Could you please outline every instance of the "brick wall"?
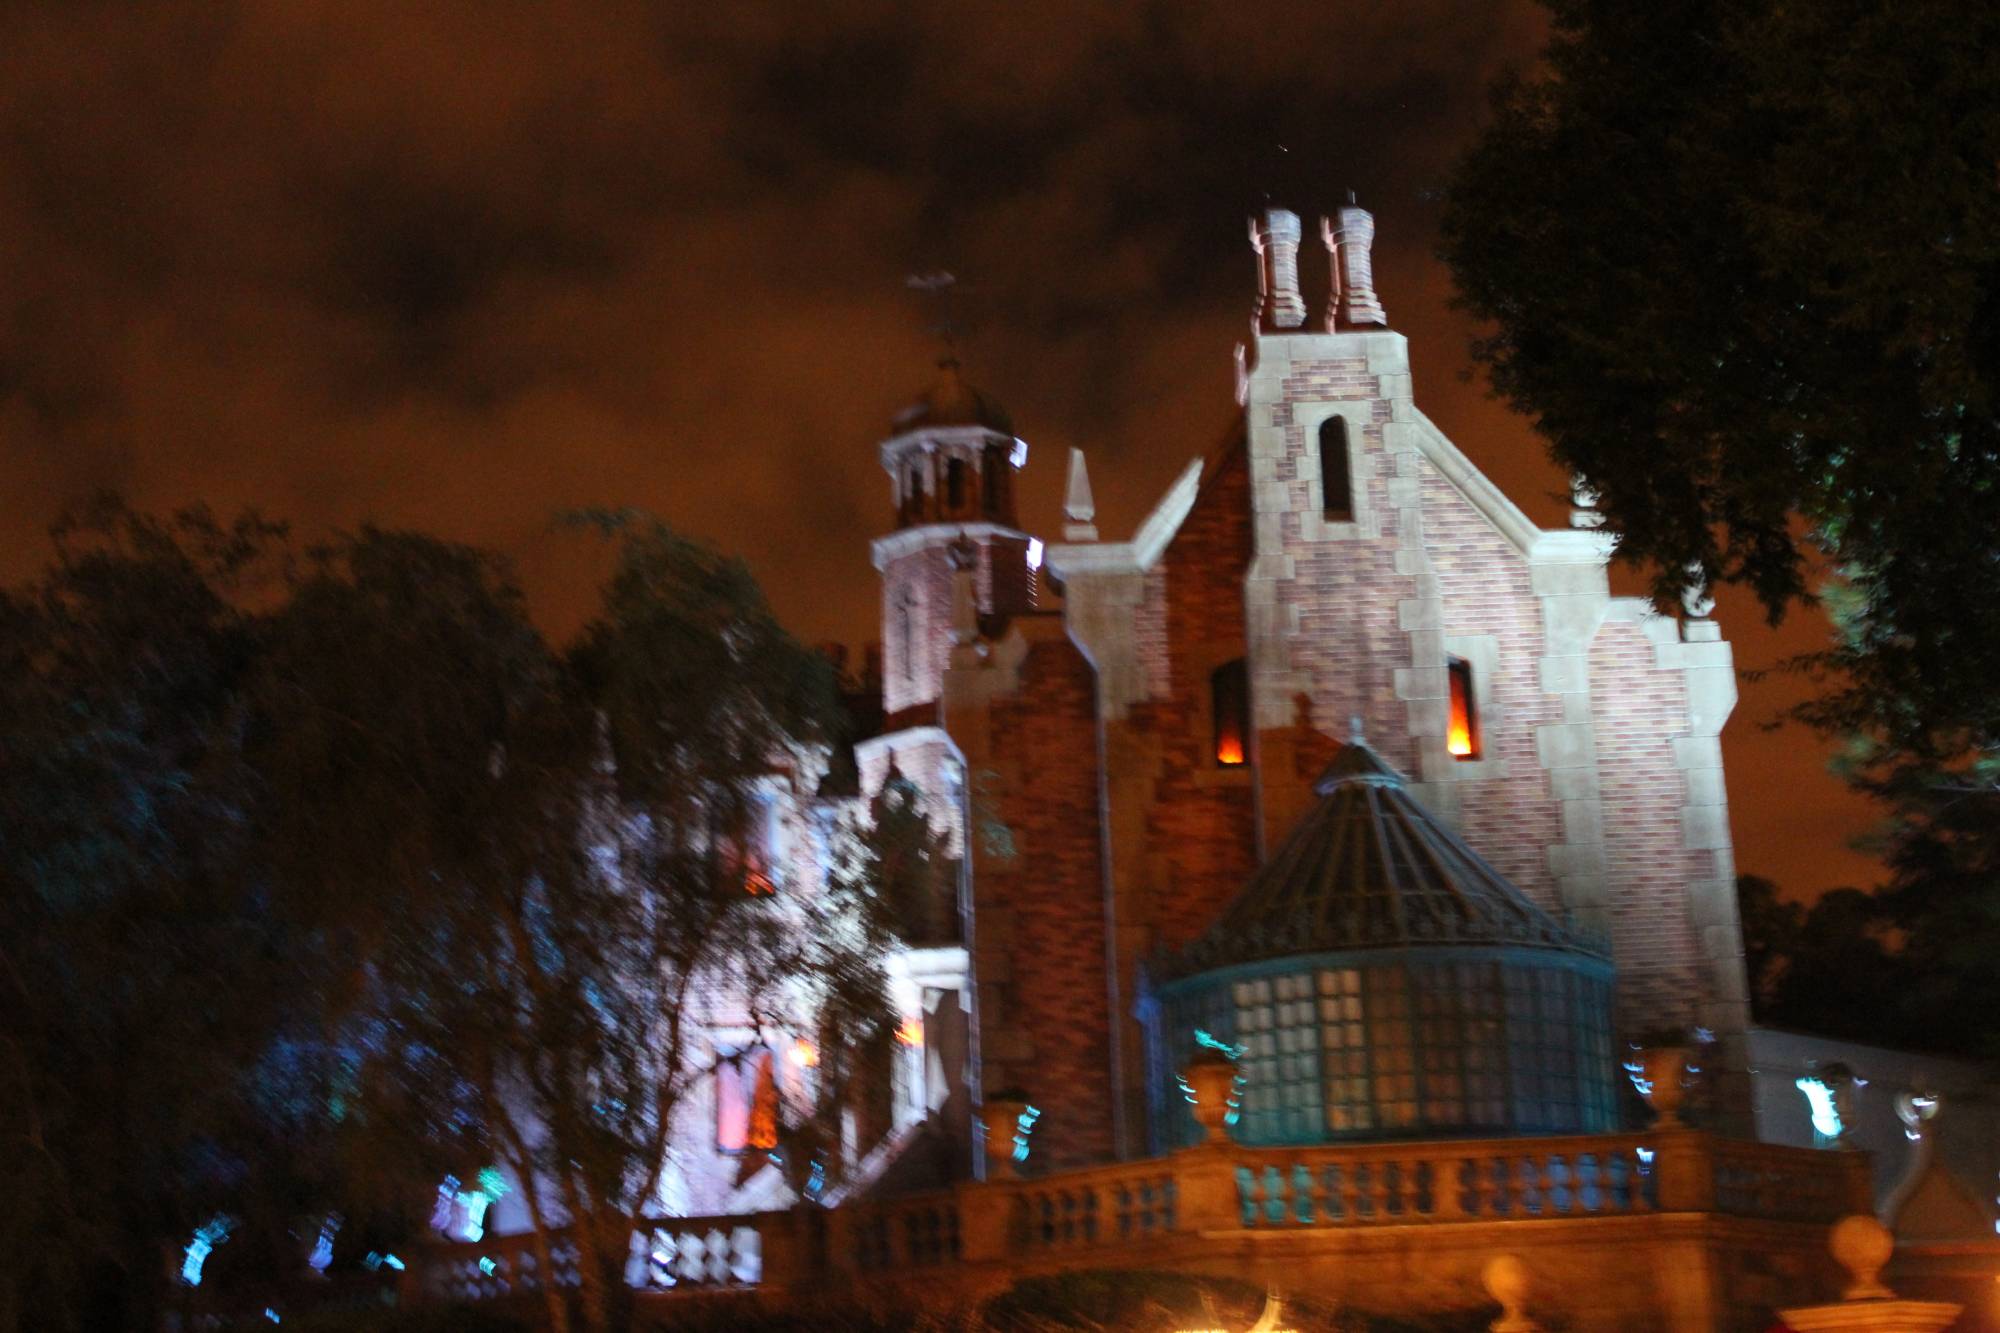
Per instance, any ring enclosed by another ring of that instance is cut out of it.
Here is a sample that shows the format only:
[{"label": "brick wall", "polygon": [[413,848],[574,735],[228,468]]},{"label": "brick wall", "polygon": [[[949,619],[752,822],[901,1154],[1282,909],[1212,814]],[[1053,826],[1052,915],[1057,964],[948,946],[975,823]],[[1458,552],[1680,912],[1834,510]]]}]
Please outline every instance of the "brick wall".
[{"label": "brick wall", "polygon": [[1482,762],[1476,771],[1492,775],[1457,784],[1456,830],[1498,870],[1542,906],[1561,917],[1562,906],[1546,850],[1563,838],[1560,811],[1547,771],[1539,765],[1534,728],[1563,722],[1560,700],[1542,691],[1538,668],[1545,641],[1541,604],[1531,587],[1528,562],[1428,460],[1419,468],[1425,545],[1441,596],[1443,632],[1447,636],[1492,635],[1498,642],[1497,664],[1485,686],[1491,698],[1481,717]]},{"label": "brick wall", "polygon": [[1017,689],[990,704],[985,753],[971,757],[975,826],[1004,828],[1011,854],[979,831],[972,839],[975,893],[974,942],[983,1087],[990,1092],[1010,1083],[1024,1087],[1042,1114],[1034,1130],[1036,1162],[1054,1168],[1103,1160],[1113,1155],[1105,924],[1094,672],[1053,621],[1043,621],[1020,667]]},{"label": "brick wall", "polygon": [[1682,672],[1656,666],[1656,648],[1636,622],[1612,620],[1602,626],[1590,650],[1591,703],[1604,823],[1608,906],[1618,984],[1619,1022],[1626,1030],[1692,1021],[1694,1001],[1706,992],[1702,958],[1686,903],[1686,884],[1710,872],[1709,855],[1688,850],[1678,813],[1685,800],[1685,780],[1676,765],[1670,738],[1688,732],[1686,687]]},{"label": "brick wall", "polygon": [[1148,578],[1140,619],[1139,647],[1149,683],[1159,683],[1155,696],[1131,709],[1126,725],[1158,748],[1157,776],[1145,826],[1152,896],[1133,924],[1151,927],[1154,945],[1177,946],[1196,937],[1243,888],[1257,865],[1254,800],[1249,767],[1226,771],[1215,765],[1209,697],[1211,670],[1245,653],[1243,583],[1251,548],[1248,471],[1240,437],[1216,458],[1186,519]]},{"label": "brick wall", "polygon": [[[1258,707],[1296,718],[1296,694],[1308,697],[1312,732],[1344,741],[1357,714],[1371,748],[1407,775],[1416,775],[1416,742],[1408,733],[1408,712],[1396,694],[1396,668],[1410,666],[1410,635],[1398,620],[1398,601],[1418,595],[1416,575],[1396,569],[1396,552],[1405,535],[1391,489],[1396,476],[1381,435],[1390,407],[1378,394],[1379,377],[1363,358],[1332,358],[1296,363],[1282,384],[1283,401],[1272,405],[1272,424],[1284,433],[1286,448],[1264,484],[1283,489],[1282,512],[1272,512],[1272,499],[1259,506],[1276,524],[1276,543],[1257,552],[1267,565],[1282,561],[1274,591],[1286,653],[1255,665]],[[1319,516],[1318,445],[1294,419],[1294,403],[1368,399],[1368,422],[1355,438],[1361,465],[1353,472],[1361,506],[1378,517],[1378,534],[1351,540],[1307,540],[1304,519]],[[1299,796],[1275,805],[1295,810]],[[1285,780],[1273,772],[1267,783]],[[1272,838],[1285,832],[1272,826]]]},{"label": "brick wall", "polygon": [[[924,546],[886,561],[882,569],[882,629],[884,710],[892,715],[936,700],[949,657],[954,573],[948,548],[957,535],[954,529],[939,527]],[[975,584],[977,606],[982,613],[995,610],[997,571],[1000,609],[1009,612],[1023,611],[1032,600],[1026,566],[1026,538],[994,537],[980,542]],[[906,596],[910,605],[910,653],[906,657],[900,607]]]}]

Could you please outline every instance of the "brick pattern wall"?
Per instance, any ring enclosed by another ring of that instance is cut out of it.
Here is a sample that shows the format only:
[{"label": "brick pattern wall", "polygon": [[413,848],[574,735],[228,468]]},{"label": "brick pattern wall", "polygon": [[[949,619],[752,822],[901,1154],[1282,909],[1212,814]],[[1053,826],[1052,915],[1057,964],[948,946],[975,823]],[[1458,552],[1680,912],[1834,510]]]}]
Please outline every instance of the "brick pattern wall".
[{"label": "brick pattern wall", "polygon": [[1688,732],[1686,688],[1682,672],[1657,667],[1655,646],[1634,621],[1609,621],[1600,630],[1590,649],[1591,704],[1604,822],[1607,892],[1614,956],[1619,973],[1617,1005],[1619,1024],[1624,1030],[1689,1022],[1695,1017],[1692,1003],[1706,991],[1702,957],[1685,900],[1687,883],[1710,872],[1711,855],[1687,849],[1678,813],[1686,799],[1684,778],[1676,765],[1671,739]]},{"label": "brick pattern wall", "polygon": [[1419,470],[1426,551],[1439,586],[1445,636],[1492,635],[1498,640],[1498,664],[1486,686],[1491,701],[1481,718],[1482,762],[1477,769],[1492,776],[1458,784],[1457,831],[1503,874],[1541,906],[1561,917],[1560,895],[1548,862],[1547,848],[1562,840],[1561,812],[1547,772],[1539,765],[1534,728],[1563,722],[1560,700],[1542,691],[1538,667],[1545,641],[1540,601],[1531,588],[1527,561],[1432,464],[1425,460]]},{"label": "brick pattern wall", "polygon": [[1247,463],[1239,440],[1216,461],[1183,525],[1148,578],[1139,645],[1149,682],[1159,682],[1156,696],[1130,710],[1128,726],[1158,746],[1159,761],[1146,839],[1151,861],[1152,900],[1134,924],[1151,926],[1155,946],[1174,947],[1197,937],[1243,888],[1257,866],[1254,799],[1249,767],[1228,771],[1215,765],[1209,696],[1211,670],[1245,652],[1243,581],[1250,559],[1250,513]]},{"label": "brick pattern wall", "polygon": [[[884,710],[890,714],[933,702],[939,697],[941,677],[949,661],[954,572],[947,547],[957,534],[954,529],[939,527],[929,545],[887,561],[882,571],[882,629]],[[1000,610],[1013,613],[1027,609],[1032,600],[1026,566],[1026,540],[1019,538],[995,538],[981,542],[975,576],[975,599],[981,613],[996,610],[996,572]],[[900,606],[907,597],[910,608],[909,650],[906,655]]]},{"label": "brick pattern wall", "polygon": [[[1271,500],[1260,506],[1277,525],[1277,546],[1261,553],[1267,565],[1285,562],[1274,588],[1285,652],[1279,657],[1256,662],[1256,687],[1266,728],[1281,711],[1289,727],[1299,726],[1298,694],[1305,694],[1311,731],[1345,741],[1358,714],[1368,743],[1389,762],[1410,776],[1417,773],[1417,747],[1408,730],[1407,706],[1397,697],[1395,671],[1412,665],[1408,631],[1399,623],[1398,602],[1418,596],[1418,578],[1397,568],[1397,550],[1404,537],[1392,486],[1397,480],[1394,462],[1385,451],[1382,427],[1389,419],[1389,403],[1378,396],[1380,377],[1359,357],[1297,363],[1282,384],[1283,400],[1271,405],[1272,424],[1285,435],[1285,456],[1274,460],[1272,485],[1282,488],[1283,512],[1272,513]],[[1306,514],[1318,516],[1317,443],[1294,418],[1294,403],[1369,400],[1369,423],[1356,437],[1354,485],[1379,523],[1379,535],[1348,540],[1310,540],[1303,529]],[[1297,809],[1306,797],[1279,792],[1273,808]],[[1267,787],[1288,782],[1290,773],[1264,773]],[[1274,826],[1268,831],[1274,845],[1290,829]]]},{"label": "brick pattern wall", "polygon": [[1022,663],[1017,690],[991,704],[989,750],[973,771],[975,822],[1004,825],[1012,854],[1005,854],[983,835],[973,838],[975,901],[974,942],[983,1087],[990,1092],[1010,1084],[1021,1086],[1042,1113],[1033,1133],[1035,1162],[1051,1169],[1105,1160],[1113,1154],[1105,926],[1094,672],[1066,637],[1037,635]]}]

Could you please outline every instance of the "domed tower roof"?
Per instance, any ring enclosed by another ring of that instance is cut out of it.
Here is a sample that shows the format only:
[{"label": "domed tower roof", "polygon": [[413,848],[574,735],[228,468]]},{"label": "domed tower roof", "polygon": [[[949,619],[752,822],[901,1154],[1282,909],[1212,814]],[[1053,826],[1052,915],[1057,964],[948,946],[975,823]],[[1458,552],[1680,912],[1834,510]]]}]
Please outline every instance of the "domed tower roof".
[{"label": "domed tower roof", "polygon": [[937,377],[921,397],[896,415],[893,424],[894,433],[900,434],[926,427],[949,427],[978,426],[1010,436],[1015,432],[1008,412],[987,394],[966,382],[956,357],[947,357],[939,362]]},{"label": "domed tower roof", "polygon": [[1409,794],[1400,775],[1363,743],[1346,746],[1314,785],[1320,799],[1214,926],[1175,960],[1174,973],[1300,953],[1455,944],[1527,946],[1599,952],[1536,905]]}]

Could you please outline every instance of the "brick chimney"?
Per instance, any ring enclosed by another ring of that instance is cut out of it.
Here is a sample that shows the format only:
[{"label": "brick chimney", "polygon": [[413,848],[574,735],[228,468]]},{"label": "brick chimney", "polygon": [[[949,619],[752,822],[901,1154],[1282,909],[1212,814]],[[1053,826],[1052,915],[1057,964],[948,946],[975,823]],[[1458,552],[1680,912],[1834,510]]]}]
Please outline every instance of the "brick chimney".
[{"label": "brick chimney", "polygon": [[1347,205],[1339,210],[1336,218],[1322,218],[1322,237],[1329,251],[1332,282],[1325,327],[1331,332],[1358,328],[1387,327],[1386,315],[1373,286],[1371,250],[1375,227],[1372,215],[1356,205],[1351,191]]},{"label": "brick chimney", "polygon": [[1252,220],[1250,227],[1251,242],[1259,257],[1260,292],[1257,310],[1258,329],[1266,332],[1300,328],[1305,321],[1306,307],[1298,287],[1297,254],[1302,232],[1297,214],[1281,209],[1269,209],[1260,220]]}]

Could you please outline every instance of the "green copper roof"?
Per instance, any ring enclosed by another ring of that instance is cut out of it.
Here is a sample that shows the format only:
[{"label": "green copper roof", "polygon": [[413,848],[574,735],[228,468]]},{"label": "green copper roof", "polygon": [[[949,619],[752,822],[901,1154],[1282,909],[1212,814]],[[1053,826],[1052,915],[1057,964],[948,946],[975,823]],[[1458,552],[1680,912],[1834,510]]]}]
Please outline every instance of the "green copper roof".
[{"label": "green copper roof", "polygon": [[1402,776],[1359,741],[1347,746],[1314,784],[1320,799],[1214,926],[1160,969],[1164,979],[1227,965],[1305,953],[1465,944],[1541,947],[1603,954],[1538,907],[1407,792]]}]

